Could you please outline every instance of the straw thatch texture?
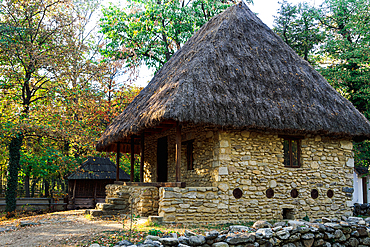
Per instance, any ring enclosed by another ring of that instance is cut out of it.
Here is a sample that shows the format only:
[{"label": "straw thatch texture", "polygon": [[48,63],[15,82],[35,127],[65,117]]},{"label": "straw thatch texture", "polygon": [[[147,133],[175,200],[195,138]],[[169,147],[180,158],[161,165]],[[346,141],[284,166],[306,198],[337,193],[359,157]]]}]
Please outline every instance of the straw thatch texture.
[{"label": "straw thatch texture", "polygon": [[[68,175],[68,180],[83,179],[116,179],[116,166],[109,158],[93,157],[89,157],[84,163],[83,161],[82,165],[77,169],[78,170],[69,176]],[[131,177],[120,168],[119,177],[120,180],[125,180],[129,181]]]},{"label": "straw thatch texture", "polygon": [[370,122],[354,108],[352,104],[333,89],[319,73],[300,57],[250,11],[244,3],[239,3],[213,18],[198,31],[163,67],[127,108],[108,127],[98,142],[96,150],[107,150],[109,146],[125,137],[157,124],[162,120],[171,119],[177,121],[210,124],[221,126],[253,128],[258,129],[291,130],[309,133],[339,134],[356,138],[370,138]]}]

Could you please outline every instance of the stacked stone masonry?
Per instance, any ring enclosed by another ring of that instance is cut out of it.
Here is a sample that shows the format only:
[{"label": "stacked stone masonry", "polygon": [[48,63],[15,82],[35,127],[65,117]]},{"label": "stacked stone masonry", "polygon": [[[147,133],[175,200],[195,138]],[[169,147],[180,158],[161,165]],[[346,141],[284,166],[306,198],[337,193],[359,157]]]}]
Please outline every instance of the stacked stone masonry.
[{"label": "stacked stone masonry", "polygon": [[220,231],[212,230],[201,235],[186,229],[183,235],[179,236],[175,233],[164,236],[154,236],[148,235],[142,243],[136,245],[126,240],[117,242],[115,246],[148,247],[188,247],[192,246],[211,247],[270,247],[274,246],[291,247],[316,247],[320,246],[327,247],[361,247],[370,246],[370,231],[368,218],[364,219],[356,217],[348,217],[342,216],[340,221],[337,217],[332,219],[326,218],[320,219],[313,222],[297,221],[289,221],[277,222],[273,225],[266,221],[258,221],[254,223],[252,227],[240,225],[231,225],[228,230]]},{"label": "stacked stone masonry", "polygon": [[106,194],[107,194],[105,203],[98,203],[96,207],[100,212],[89,210],[89,212],[95,216],[106,214],[117,214],[115,213],[126,214],[131,213],[131,209],[134,215],[147,216],[153,215],[157,215],[158,211],[158,203],[159,199],[158,192],[158,188],[154,187],[148,187],[127,186],[112,184],[106,186]]},{"label": "stacked stone masonry", "polygon": [[[159,214],[163,216],[166,222],[181,221],[192,221],[201,217],[204,221],[225,219],[233,219],[237,221],[241,219],[282,219],[288,215],[289,218],[301,218],[306,215],[314,217],[345,215],[351,215],[352,184],[353,168],[354,164],[352,150],[352,142],[348,139],[338,139],[330,137],[306,135],[300,140],[301,146],[301,166],[297,168],[288,168],[284,166],[283,140],[278,133],[266,132],[255,132],[239,130],[220,130],[216,128],[190,125],[185,125],[182,130],[182,137],[183,141],[194,139],[194,170],[187,171],[185,149],[182,147],[182,160],[181,164],[182,182],[186,182],[188,188],[183,189],[169,188],[162,188],[160,192],[160,203]],[[175,130],[171,129],[146,140],[145,177],[146,182],[156,181],[156,142],[158,138],[167,136],[168,144],[168,181],[175,181]],[[233,194],[234,189],[241,189],[242,195],[241,199],[236,199]],[[265,192],[270,188],[273,192],[273,197],[268,199]],[[312,190],[317,190],[318,197],[314,199],[311,195]],[[298,192],[296,199],[291,196],[292,188]],[[188,197],[190,192],[194,198]],[[205,199],[207,195],[211,199]],[[333,196],[329,197],[330,192]]]},{"label": "stacked stone masonry", "polygon": [[[224,132],[219,133],[219,173],[216,179],[218,183],[217,187],[222,191],[229,200],[229,213],[237,213],[243,218],[247,217],[256,220],[258,216],[263,219],[282,219],[284,209],[291,210],[294,218],[302,218],[307,214],[313,217],[344,215],[351,215],[352,184],[353,170],[352,143],[347,140],[331,139],[307,135],[301,142],[301,168],[288,168],[284,167],[283,139],[276,134],[249,132],[245,131],[239,132]],[[232,191],[236,188],[240,188],[243,192],[243,197],[237,200],[233,198]],[[269,187],[275,192],[272,198],[266,198],[266,191]],[[315,188],[318,192],[318,198],[313,199],[310,192]],[[291,192],[295,188],[298,192],[298,197],[292,199]],[[332,199],[327,196],[329,189],[334,193]]]}]

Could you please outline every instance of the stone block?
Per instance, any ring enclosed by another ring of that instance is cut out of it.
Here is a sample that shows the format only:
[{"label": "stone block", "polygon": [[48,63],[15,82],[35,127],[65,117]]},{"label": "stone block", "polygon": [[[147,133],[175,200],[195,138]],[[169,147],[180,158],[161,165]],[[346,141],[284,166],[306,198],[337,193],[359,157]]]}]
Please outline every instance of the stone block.
[{"label": "stone block", "polygon": [[231,159],[230,155],[226,154],[220,154],[219,156],[219,160],[223,160],[230,161]]},{"label": "stone block", "polygon": [[219,210],[216,208],[209,208],[202,206],[197,208],[197,212],[204,213],[212,213],[212,214],[217,212]]},{"label": "stone block", "polygon": [[346,163],[347,166],[350,167],[354,167],[354,159],[353,158],[349,158],[347,162]]},{"label": "stone block", "polygon": [[213,243],[212,246],[213,247],[229,247],[229,245],[225,242],[215,242],[217,243]]},{"label": "stone block", "polygon": [[340,141],[341,148],[349,150],[352,150],[353,149],[353,145],[351,141]]},{"label": "stone block", "polygon": [[277,186],[277,182],[275,180],[271,180],[269,183],[269,187],[274,188]]},{"label": "stone block", "polygon": [[314,239],[304,239],[303,241],[302,239],[303,246],[306,247],[311,247],[313,245],[314,241]]},{"label": "stone block", "polygon": [[247,179],[243,179],[239,182],[242,184],[249,185],[251,185],[251,180]]},{"label": "stone block", "polygon": [[176,238],[161,238],[157,240],[163,244],[163,245],[168,246],[177,246],[179,244],[179,240]]},{"label": "stone block", "polygon": [[95,217],[102,216],[103,215],[103,211],[101,210],[90,210],[90,215]]},{"label": "stone block", "polygon": [[226,140],[221,140],[220,143],[220,147],[224,147],[222,148],[226,147],[229,147],[229,142]]},{"label": "stone block", "polygon": [[239,206],[230,206],[229,208],[230,212],[235,213],[239,211]]},{"label": "stone block", "polygon": [[163,198],[181,198],[182,194],[181,196],[181,193],[174,192],[170,192],[166,191],[164,194]]},{"label": "stone block", "polygon": [[189,192],[183,195],[185,196],[183,197],[191,199],[196,199],[197,197],[197,192]]},{"label": "stone block", "polygon": [[210,138],[213,137],[213,131],[207,131],[206,136],[206,138]]},{"label": "stone block", "polygon": [[255,235],[248,233],[244,233],[246,234],[237,234],[227,238],[226,241],[229,245],[243,245],[247,243],[253,243],[255,240]]},{"label": "stone block", "polygon": [[149,216],[148,219],[149,222],[158,224],[162,224],[163,222],[163,217],[159,216]]},{"label": "stone block", "polygon": [[241,134],[242,136],[248,138],[250,136],[250,132],[248,131],[242,131]]},{"label": "stone block", "polygon": [[190,208],[190,204],[179,204],[180,208],[187,209],[185,208]]},{"label": "stone block", "polygon": [[211,200],[215,198],[215,194],[210,192],[208,192],[205,197],[207,200]]},{"label": "stone block", "polygon": [[219,175],[229,175],[228,168],[226,167],[219,167],[219,171],[218,169],[219,173]]},{"label": "stone block", "polygon": [[227,205],[223,203],[220,203],[217,205],[218,209],[228,209],[228,205]]},{"label": "stone block", "polygon": [[174,215],[166,215],[165,217],[164,215],[163,222],[174,222],[176,220],[176,216]]},{"label": "stone block", "polygon": [[188,241],[190,246],[201,246],[206,243],[206,240],[204,236],[198,235],[196,236],[190,236]]},{"label": "stone block", "polygon": [[[247,161],[251,160],[251,156],[243,156],[239,159],[241,159],[241,161]],[[247,164],[248,164],[248,163],[247,162]]]},{"label": "stone block", "polygon": [[343,187],[342,190],[343,192],[348,193],[353,193],[354,191],[354,189],[350,187]]},{"label": "stone block", "polygon": [[229,189],[229,185],[226,183],[220,183],[218,186],[218,187],[221,191],[225,192]]},{"label": "stone block", "polygon": [[160,210],[167,213],[174,212],[176,211],[176,208],[174,207],[170,207],[166,208],[160,208]]}]

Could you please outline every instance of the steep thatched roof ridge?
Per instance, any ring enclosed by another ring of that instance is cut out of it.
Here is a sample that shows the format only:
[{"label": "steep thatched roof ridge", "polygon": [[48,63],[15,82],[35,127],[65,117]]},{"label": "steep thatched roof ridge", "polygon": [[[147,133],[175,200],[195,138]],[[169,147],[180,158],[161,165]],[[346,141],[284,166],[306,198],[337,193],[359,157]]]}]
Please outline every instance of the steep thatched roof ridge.
[{"label": "steep thatched roof ridge", "polygon": [[97,150],[106,150],[109,145],[139,131],[157,124],[163,120],[170,119],[182,122],[202,123],[223,126],[281,130],[292,130],[313,133],[339,134],[359,138],[370,138],[370,123],[353,105],[332,88],[322,76],[300,57],[241,2],[213,18],[198,31],[163,67],[125,110],[111,123],[98,141]]},{"label": "steep thatched roof ridge", "polygon": [[[95,157],[88,157],[88,159],[84,162],[82,164],[77,170],[77,171],[72,174],[68,177],[69,180],[80,179],[116,179],[116,166],[109,158]],[[120,180],[130,180],[130,176],[121,169],[120,168],[119,177]]]}]

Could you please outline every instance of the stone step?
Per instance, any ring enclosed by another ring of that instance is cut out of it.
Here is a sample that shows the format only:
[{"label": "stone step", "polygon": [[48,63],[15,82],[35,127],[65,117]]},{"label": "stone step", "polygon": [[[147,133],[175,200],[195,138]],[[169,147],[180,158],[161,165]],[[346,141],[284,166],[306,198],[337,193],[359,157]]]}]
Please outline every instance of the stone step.
[{"label": "stone step", "polygon": [[95,217],[104,215],[104,211],[103,210],[99,210],[93,209],[94,210],[89,210],[89,213],[90,215]]},{"label": "stone step", "polygon": [[128,212],[125,210],[104,210],[103,213],[105,215],[118,215],[125,214]]},{"label": "stone step", "polygon": [[126,204],[129,203],[125,200],[121,198],[106,198],[105,201],[105,203],[114,204]]},{"label": "stone step", "polygon": [[101,210],[125,210],[127,207],[127,205],[114,204],[106,203],[97,203],[96,205],[96,209]]}]

